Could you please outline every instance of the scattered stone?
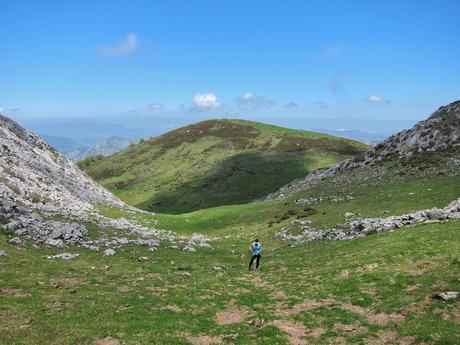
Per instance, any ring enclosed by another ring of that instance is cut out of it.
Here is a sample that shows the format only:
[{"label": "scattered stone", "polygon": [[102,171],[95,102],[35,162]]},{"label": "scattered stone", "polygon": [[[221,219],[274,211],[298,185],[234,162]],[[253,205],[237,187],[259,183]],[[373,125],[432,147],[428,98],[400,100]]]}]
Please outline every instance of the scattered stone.
[{"label": "scattered stone", "polygon": [[135,261],[144,262],[142,261],[147,261],[148,259],[148,257],[142,256],[140,257]]},{"label": "scattered stone", "polygon": [[4,250],[0,250],[0,257],[6,257],[7,255],[5,251]]},{"label": "scattered stone", "polygon": [[106,256],[112,256],[116,253],[114,249],[109,248],[105,250],[104,249],[103,255]]},{"label": "scattered stone", "polygon": [[64,247],[64,241],[61,239],[46,239],[45,242],[45,244],[49,246],[61,248]]},{"label": "scattered stone", "polygon": [[19,245],[23,243],[23,241],[21,239],[17,237],[12,237],[14,238],[9,239],[9,241],[8,241],[10,244]]},{"label": "scattered stone", "polygon": [[55,259],[70,260],[80,256],[80,254],[78,253],[73,254],[71,253],[62,253],[60,254],[44,256],[48,259]]},{"label": "scattered stone", "polygon": [[88,249],[96,251],[98,251],[101,249],[97,246],[84,243],[81,246]]},{"label": "scattered stone", "polygon": [[192,252],[196,252],[195,246],[194,248],[193,245],[188,244],[181,250]]},{"label": "scattered stone", "polygon": [[356,218],[355,214],[350,212],[346,212],[345,215],[344,215],[347,222],[354,220]]},{"label": "scattered stone", "polygon": [[459,292],[455,291],[446,291],[448,292],[443,292],[438,294],[434,294],[433,297],[440,300],[446,301],[448,300],[457,298],[459,294]]},{"label": "scattered stone", "polygon": [[355,219],[347,221],[345,224],[338,224],[335,228],[324,230],[316,230],[312,229],[308,226],[300,226],[301,233],[296,235],[290,234],[287,229],[282,228],[279,232],[275,233],[275,237],[298,243],[306,243],[319,240],[345,240],[357,238],[376,233],[382,233],[409,226],[426,223],[432,223],[442,221],[448,219],[460,219],[460,199],[457,199],[444,208],[440,209],[436,208],[418,211],[414,213],[398,216],[391,216],[384,218],[377,218]]},{"label": "scattered stone", "polygon": [[262,327],[264,323],[264,320],[254,319],[249,321],[248,320],[247,324],[255,327],[258,328]]}]

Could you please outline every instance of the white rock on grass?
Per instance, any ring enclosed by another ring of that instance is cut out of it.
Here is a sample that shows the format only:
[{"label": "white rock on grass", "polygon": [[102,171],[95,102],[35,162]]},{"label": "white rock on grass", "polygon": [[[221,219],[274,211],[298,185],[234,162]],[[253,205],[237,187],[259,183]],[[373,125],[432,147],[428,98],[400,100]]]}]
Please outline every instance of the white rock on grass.
[{"label": "white rock on grass", "polygon": [[80,256],[80,254],[76,253],[75,254],[69,253],[60,253],[62,254],[50,255],[46,256],[47,259],[55,259],[70,260],[76,258]]},{"label": "white rock on grass", "polygon": [[305,243],[317,240],[347,240],[372,234],[386,232],[409,226],[426,223],[434,223],[450,219],[460,219],[460,198],[450,203],[446,208],[440,209],[436,208],[418,211],[414,213],[398,216],[391,216],[384,218],[370,218],[362,219],[356,218],[349,220],[344,224],[337,224],[336,228],[324,230],[314,230],[307,226],[301,226],[301,234],[290,234],[288,230],[283,228],[274,235],[285,240],[301,243]]},{"label": "white rock on grass", "polygon": [[181,250],[192,252],[196,252],[196,250],[192,245],[188,244]]},{"label": "white rock on grass", "polygon": [[448,292],[443,292],[435,295],[436,298],[441,299],[445,301],[452,299],[454,299],[458,297],[459,296],[459,292],[455,291],[446,291]]},{"label": "white rock on grass", "polygon": [[5,251],[4,250],[0,250],[0,257],[4,257],[7,256]]},{"label": "white rock on grass", "polygon": [[10,244],[19,245],[23,243],[23,241],[18,237],[14,237],[8,240],[10,241],[8,241]]},{"label": "white rock on grass", "polygon": [[103,255],[106,256],[112,256],[116,253],[114,249],[109,248],[105,250],[104,249]]}]

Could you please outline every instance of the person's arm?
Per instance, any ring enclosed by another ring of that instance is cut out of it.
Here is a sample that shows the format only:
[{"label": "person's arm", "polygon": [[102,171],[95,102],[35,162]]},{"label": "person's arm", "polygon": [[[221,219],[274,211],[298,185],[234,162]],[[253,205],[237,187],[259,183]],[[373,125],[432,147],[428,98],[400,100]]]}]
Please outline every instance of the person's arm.
[{"label": "person's arm", "polygon": [[260,249],[259,253],[263,252],[262,251],[262,245],[260,244],[259,243]]},{"label": "person's arm", "polygon": [[253,243],[252,245],[251,243],[250,248],[251,253],[253,253]]}]

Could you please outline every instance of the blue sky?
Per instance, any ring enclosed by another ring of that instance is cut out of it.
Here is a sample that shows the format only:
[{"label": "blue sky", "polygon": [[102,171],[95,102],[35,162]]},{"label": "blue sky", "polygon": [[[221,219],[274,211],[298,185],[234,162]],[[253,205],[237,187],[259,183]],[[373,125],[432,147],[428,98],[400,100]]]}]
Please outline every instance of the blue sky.
[{"label": "blue sky", "polygon": [[406,123],[423,119],[440,106],[460,98],[460,1],[171,1],[42,1],[0,0],[0,106],[6,114],[15,118],[123,118],[126,122],[140,117],[185,122],[214,117],[239,117],[308,128],[314,119],[326,119],[334,126],[334,118],[341,124],[378,121]]}]

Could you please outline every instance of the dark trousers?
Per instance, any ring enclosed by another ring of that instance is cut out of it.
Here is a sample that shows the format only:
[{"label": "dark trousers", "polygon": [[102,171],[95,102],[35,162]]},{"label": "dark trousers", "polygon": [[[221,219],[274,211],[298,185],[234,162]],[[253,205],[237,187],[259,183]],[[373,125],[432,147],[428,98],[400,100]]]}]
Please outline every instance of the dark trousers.
[{"label": "dark trousers", "polygon": [[249,268],[250,270],[254,261],[255,259],[256,261],[256,268],[260,267],[259,266],[260,258],[261,258],[261,254],[253,254],[251,257],[249,264]]}]

